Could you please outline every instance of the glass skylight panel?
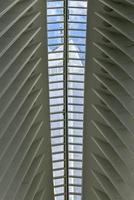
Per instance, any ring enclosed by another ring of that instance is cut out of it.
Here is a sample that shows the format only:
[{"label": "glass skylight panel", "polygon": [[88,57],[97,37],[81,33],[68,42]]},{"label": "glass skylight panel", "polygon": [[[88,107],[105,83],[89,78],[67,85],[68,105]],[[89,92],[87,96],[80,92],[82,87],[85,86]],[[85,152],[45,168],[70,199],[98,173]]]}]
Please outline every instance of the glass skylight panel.
[{"label": "glass skylight panel", "polygon": [[[67,200],[65,197],[65,183],[67,183],[68,191],[68,200],[81,200],[82,169],[83,149],[83,122],[84,100],[84,84],[85,62],[86,38],[87,14],[87,0],[81,0],[47,0],[47,13],[48,45],[48,62],[49,84],[50,121],[51,133],[52,158],[53,164],[53,172],[55,200]],[[67,132],[67,139],[65,137]],[[66,168],[67,165],[67,172]]]}]

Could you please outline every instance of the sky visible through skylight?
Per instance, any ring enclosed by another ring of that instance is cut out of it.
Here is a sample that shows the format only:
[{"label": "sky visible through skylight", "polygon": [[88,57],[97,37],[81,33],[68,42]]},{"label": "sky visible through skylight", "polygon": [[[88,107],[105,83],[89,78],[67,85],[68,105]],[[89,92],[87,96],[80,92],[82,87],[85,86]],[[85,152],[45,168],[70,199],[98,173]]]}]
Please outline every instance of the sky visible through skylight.
[{"label": "sky visible through skylight", "polygon": [[[67,87],[68,93],[68,149],[68,162],[69,168],[68,172],[69,176],[68,178],[69,186],[69,200],[81,200],[82,169],[83,145],[83,126],[84,94],[84,83],[85,61],[86,35],[87,6],[87,1],[83,0],[68,0],[68,45],[67,60],[68,58],[67,67],[68,83]],[[64,0],[47,0],[47,18],[48,26],[47,24],[48,34],[48,56],[49,86],[50,108],[51,141],[52,151],[53,173],[55,200],[64,200],[64,196],[65,188],[64,186],[65,182],[64,159],[64,88],[64,62],[65,37],[64,9]]]}]

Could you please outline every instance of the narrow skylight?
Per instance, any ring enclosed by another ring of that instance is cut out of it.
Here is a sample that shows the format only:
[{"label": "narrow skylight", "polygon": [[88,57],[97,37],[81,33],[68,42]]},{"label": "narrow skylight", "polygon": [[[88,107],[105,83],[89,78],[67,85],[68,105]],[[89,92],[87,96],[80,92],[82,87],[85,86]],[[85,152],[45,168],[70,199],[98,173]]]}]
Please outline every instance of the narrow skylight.
[{"label": "narrow skylight", "polygon": [[[50,108],[51,141],[52,147],[53,173],[55,200],[65,200],[66,184],[68,188],[68,194],[69,200],[81,200],[82,169],[83,147],[83,121],[84,99],[84,84],[85,62],[86,29],[87,17],[87,1],[73,0],[69,0],[66,2],[62,0],[59,1],[55,0],[47,0],[47,11],[48,33],[48,46],[49,86]],[[64,6],[67,5],[67,8]]]}]

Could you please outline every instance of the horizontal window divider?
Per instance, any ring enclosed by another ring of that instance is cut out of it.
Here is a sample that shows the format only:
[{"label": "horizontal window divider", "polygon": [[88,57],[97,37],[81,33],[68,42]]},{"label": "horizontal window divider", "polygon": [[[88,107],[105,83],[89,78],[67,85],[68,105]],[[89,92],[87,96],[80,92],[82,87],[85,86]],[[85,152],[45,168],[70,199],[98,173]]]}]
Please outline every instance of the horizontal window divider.
[{"label": "horizontal window divider", "polygon": [[72,145],[83,146],[83,144],[78,143],[74,143],[70,142],[68,144]]},{"label": "horizontal window divider", "polygon": [[69,178],[78,178],[82,179],[82,176],[70,175],[69,174]]},{"label": "horizontal window divider", "polygon": [[[65,51],[60,51],[62,50],[54,52],[52,51],[53,52],[48,52],[49,56],[51,54],[63,53]],[[57,37],[56,36],[56,38],[57,38]]]},{"label": "horizontal window divider", "polygon": [[84,76],[84,73],[68,73],[68,75],[73,75]]},{"label": "horizontal window divider", "polygon": [[48,69],[52,69],[56,68],[60,69],[58,68],[63,68],[63,65],[59,65],[61,66],[48,66]]},{"label": "horizontal window divider", "polygon": [[51,128],[51,130],[55,131],[53,130],[59,130],[60,128],[64,129],[64,127],[59,127],[55,128]]},{"label": "horizontal window divider", "polygon": [[57,7],[51,6],[52,7],[48,6],[47,5],[47,10],[51,9],[49,10],[54,9],[52,10],[56,9],[60,9],[63,8],[61,9],[65,8],[62,6],[55,6]]},{"label": "horizontal window divider", "polygon": [[63,94],[62,96],[59,96],[49,97],[49,99],[55,99],[60,98],[64,98]]},{"label": "horizontal window divider", "polygon": [[54,185],[54,188],[62,187],[66,186],[64,184],[60,184],[58,185]]},{"label": "horizontal window divider", "polygon": [[69,103],[67,104],[69,105],[80,106],[84,106],[84,104],[80,103],[81,104]]},{"label": "horizontal window divider", "polygon": [[64,80],[60,80],[56,81],[49,81],[49,85],[51,85],[52,87],[53,84],[64,83]]},{"label": "horizontal window divider", "polygon": [[[73,9],[83,9],[87,10],[87,8],[86,7],[82,7],[81,5],[81,7],[73,6],[68,6],[69,10],[70,8]],[[82,0],[78,0],[76,1],[80,1]],[[81,1],[85,2],[83,0]],[[75,0],[74,2],[76,2]]]},{"label": "horizontal window divider", "polygon": [[82,98],[83,100],[84,96],[77,96],[73,95],[75,96],[72,95],[68,95],[68,97],[75,98]]},{"label": "horizontal window divider", "polygon": [[58,119],[56,120],[50,120],[51,123],[56,122],[64,122],[64,120],[62,119]]},{"label": "horizontal window divider", "polygon": [[74,80],[68,80],[69,84],[70,82],[75,83],[84,83],[84,81]]},{"label": "horizontal window divider", "polygon": [[68,24],[72,23],[82,25],[80,24],[85,24],[86,26],[86,20],[85,22],[79,21],[70,21],[72,20],[68,21]]},{"label": "horizontal window divider", "polygon": [[82,39],[80,38],[85,39],[86,39],[86,36],[77,36],[71,35],[73,36],[69,35],[68,39],[77,38]]},{"label": "horizontal window divider", "polygon": [[70,195],[76,195],[81,196],[82,194],[83,193],[75,192],[69,192]]},{"label": "horizontal window divider", "polygon": [[77,127],[72,126],[74,127],[67,126],[69,127],[67,128],[74,129],[83,130],[83,128]]},{"label": "horizontal window divider", "polygon": [[59,73],[49,74],[49,77],[57,76],[64,75],[64,73],[60,72],[62,73]]},{"label": "horizontal window divider", "polygon": [[54,91],[63,90],[63,88],[59,88],[55,89],[49,89],[49,91]]},{"label": "horizontal window divider", "polygon": [[[67,136],[72,137],[76,137],[74,138],[80,137],[78,138],[83,138],[83,135],[79,136],[81,135],[76,135],[70,134]],[[82,119],[82,121],[83,121],[83,120]]]},{"label": "horizontal window divider", "polygon": [[75,171],[80,170],[82,171],[82,166],[81,168],[79,167],[69,167],[69,170],[77,170]]},{"label": "horizontal window divider", "polygon": [[59,106],[63,106],[64,104],[62,102],[62,104],[50,105],[50,107]]},{"label": "horizontal window divider", "polygon": [[74,119],[69,118],[68,121],[73,122],[83,122],[83,119],[78,119],[72,118]]},{"label": "horizontal window divider", "polygon": [[73,187],[77,186],[75,187],[81,187],[83,185],[81,184],[69,184],[69,186],[75,186]]},{"label": "horizontal window divider", "polygon": [[63,196],[65,194],[63,193],[58,193],[53,196]]},{"label": "horizontal window divider", "polygon": [[76,111],[68,111],[68,113],[77,114],[84,114],[84,112]]},{"label": "horizontal window divider", "polygon": [[63,114],[65,112],[61,111],[63,112],[59,111],[61,112],[50,112],[50,115],[55,114]]},{"label": "horizontal window divider", "polygon": [[47,17],[53,17],[64,16],[64,14],[47,14]]},{"label": "horizontal window divider", "polygon": [[69,157],[69,161],[80,162],[83,160],[81,159],[70,159]]},{"label": "horizontal window divider", "polygon": [[69,12],[69,16],[78,16],[79,18],[79,16],[83,17],[87,17],[87,15],[85,14],[80,14],[78,13],[74,14],[70,14]]},{"label": "horizontal window divider", "polygon": [[60,24],[58,23],[64,24],[64,21],[57,21],[53,22],[47,22],[47,25],[52,24]]},{"label": "horizontal window divider", "polygon": [[[83,151],[69,151],[69,153],[78,153],[76,154],[80,153],[78,154],[83,154]],[[81,169],[81,168],[80,167],[80,169]]]},{"label": "horizontal window divider", "polygon": [[74,28],[68,28],[68,31],[81,31],[86,32],[86,29],[82,29]]},{"label": "horizontal window divider", "polygon": [[[63,153],[64,155],[64,151],[61,151],[57,152],[52,152],[52,155],[54,155],[57,154],[55,155]],[[63,167],[62,169],[64,169]],[[55,171],[56,171],[56,170],[55,169]]]},{"label": "horizontal window divider", "polygon": [[[64,43],[62,42],[60,43],[58,43],[48,44],[48,47],[57,46],[64,45]],[[48,61],[49,61],[49,60],[48,59]]]},{"label": "horizontal window divider", "polygon": [[62,159],[57,159],[59,160],[53,160],[53,163],[58,162],[64,162],[66,160]]}]

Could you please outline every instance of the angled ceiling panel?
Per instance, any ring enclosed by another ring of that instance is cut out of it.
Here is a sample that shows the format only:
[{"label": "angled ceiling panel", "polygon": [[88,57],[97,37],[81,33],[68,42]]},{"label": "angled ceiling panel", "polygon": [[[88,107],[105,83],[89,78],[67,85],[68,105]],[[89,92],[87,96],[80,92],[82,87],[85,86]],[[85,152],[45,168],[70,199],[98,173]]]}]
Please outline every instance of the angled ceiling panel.
[{"label": "angled ceiling panel", "polygon": [[121,0],[89,0],[88,27],[88,33],[87,40],[88,46],[87,50],[85,98],[85,110],[84,145],[83,194],[83,200],[111,200],[115,199],[122,200],[134,200],[134,176],[133,178],[134,162],[133,156],[134,144],[133,134],[134,128],[134,100],[133,96],[134,84],[134,5],[133,1]]}]

